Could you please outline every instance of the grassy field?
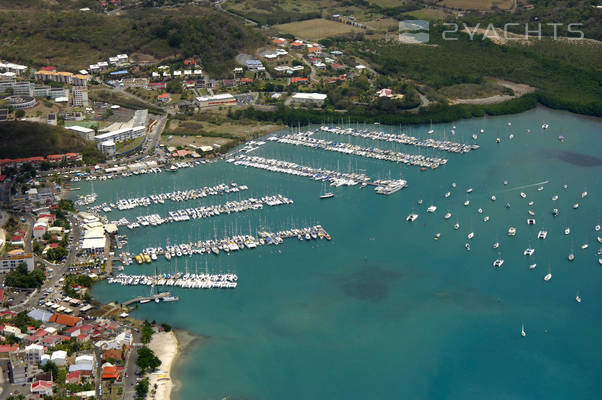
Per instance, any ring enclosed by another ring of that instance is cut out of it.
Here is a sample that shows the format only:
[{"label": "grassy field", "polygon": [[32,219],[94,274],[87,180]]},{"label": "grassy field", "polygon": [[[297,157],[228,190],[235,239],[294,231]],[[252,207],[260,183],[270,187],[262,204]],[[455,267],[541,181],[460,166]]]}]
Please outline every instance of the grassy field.
[{"label": "grassy field", "polygon": [[451,8],[466,10],[489,10],[496,6],[499,9],[507,10],[512,8],[514,0],[444,0],[440,2],[436,2],[436,4]]},{"label": "grassy field", "polygon": [[45,156],[51,154],[60,154],[68,152],[78,152],[95,160],[101,160],[104,158],[98,151],[93,143],[87,141],[72,131],[59,127],[52,126],[45,124],[20,121],[6,122],[0,123],[0,136],[2,139],[0,142],[0,153],[3,157],[10,158],[14,158],[34,156]]},{"label": "grassy field", "polygon": [[310,40],[318,40],[323,38],[336,36],[352,32],[362,32],[362,30],[343,23],[342,23],[321,18],[289,23],[288,24],[276,25],[274,28],[282,32],[291,34],[297,37]]},{"label": "grassy field", "polygon": [[481,84],[470,84],[472,83],[460,84],[443,87],[437,91],[438,93],[450,99],[465,99],[484,98],[499,95],[507,94],[512,95],[512,91],[509,89],[491,82],[485,82]]},{"label": "grassy field", "polygon": [[404,14],[408,15],[418,19],[428,20],[429,21],[438,20],[446,18],[449,14],[443,10],[439,9],[427,8],[411,11]]},{"label": "grassy field", "polygon": [[141,144],[142,144],[145,139],[145,135],[140,137],[121,142],[117,143],[116,144],[116,151],[117,153],[121,153],[132,150]]},{"label": "grassy field", "polygon": [[158,107],[149,105],[137,99],[120,92],[113,91],[106,89],[93,89],[89,91],[89,99],[95,101],[100,101],[109,103],[115,105],[119,105],[123,107],[137,110],[140,109],[149,109],[150,112],[162,114],[163,110]]}]

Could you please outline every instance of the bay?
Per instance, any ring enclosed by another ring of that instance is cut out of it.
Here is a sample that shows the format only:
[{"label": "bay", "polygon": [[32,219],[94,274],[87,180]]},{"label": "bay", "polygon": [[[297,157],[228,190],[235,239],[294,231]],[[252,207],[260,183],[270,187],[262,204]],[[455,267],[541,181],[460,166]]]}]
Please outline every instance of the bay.
[{"label": "bay", "polygon": [[[473,143],[472,134],[477,132],[480,149],[466,154],[453,154],[324,133],[315,137],[448,158],[447,166],[422,172],[416,167],[270,142],[250,154],[343,171],[364,170],[371,178],[405,178],[409,187],[390,196],[377,196],[371,188],[334,187],[335,199],[320,200],[321,184],[308,179],[237,166],[221,161],[171,173],[124,178],[93,184],[100,203],[129,197],[236,181],[249,186],[249,191],[185,203],[170,203],[108,214],[110,219],[154,213],[165,214],[170,210],[280,193],[292,198],[295,204],[200,220],[122,231],[129,235],[129,249],[133,253],[147,247],[267,229],[271,231],[320,223],[333,237],[333,241],[287,241],[283,244],[227,255],[186,257],[168,262],[162,257],[151,266],[126,266],[126,273],[153,273],[153,265],[161,272],[195,270],[236,273],[239,277],[236,290],[190,290],[169,288],[181,300],[176,303],[145,304],[132,314],[138,318],[165,322],[205,338],[182,357],[175,371],[181,386],[174,396],[179,399],[304,399],[308,398],[357,399],[411,398],[592,399],[602,394],[601,297],[602,269],[595,254],[599,247],[593,227],[602,222],[601,194],[602,121],[540,107],[522,114],[469,120],[435,126],[434,138]],[[92,293],[100,302],[123,301],[148,292],[148,287],[123,287],[99,283]],[[409,134],[427,138],[428,125],[403,128]],[[535,211],[536,226],[527,226],[528,209]],[[400,132],[400,127],[369,126],[365,128]],[[475,232],[469,253],[464,247],[469,232]],[[547,240],[536,239],[540,228],[549,231]],[[491,267],[498,256],[506,260],[502,268]],[[420,217],[412,224],[404,220],[413,211]],[[509,226],[518,227],[516,237],[506,235]],[[537,250],[530,258],[523,255],[526,246]],[[90,184],[81,182],[81,194],[90,192]],[[577,258],[571,263],[566,259],[572,247]],[[434,214],[425,213],[431,203],[439,208]],[[547,283],[542,279],[549,269],[554,277]],[[566,225],[572,227],[570,236],[563,235]],[[558,217],[552,217],[552,208],[560,209]],[[575,300],[577,290],[583,300],[579,305]],[[520,337],[521,322],[528,336]],[[453,215],[448,221],[442,217],[448,211]],[[462,206],[469,197],[470,207]]]}]

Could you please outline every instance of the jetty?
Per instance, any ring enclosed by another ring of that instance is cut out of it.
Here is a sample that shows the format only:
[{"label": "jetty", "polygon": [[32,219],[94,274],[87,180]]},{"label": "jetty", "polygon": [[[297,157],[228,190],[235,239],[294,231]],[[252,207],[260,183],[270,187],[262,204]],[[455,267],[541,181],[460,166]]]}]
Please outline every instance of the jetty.
[{"label": "jetty", "polygon": [[163,204],[167,201],[176,202],[182,202],[195,200],[205,198],[209,196],[219,196],[231,193],[236,193],[248,190],[248,185],[241,185],[233,182],[229,185],[223,183],[217,185],[198,188],[153,194],[145,196],[120,199],[114,202],[105,203],[89,208],[89,212],[102,211],[106,213],[111,212],[114,208],[121,211],[133,209],[139,207],[147,207],[154,204]]},{"label": "jetty", "polygon": [[260,231],[255,235],[236,235],[219,239],[201,240],[164,246],[144,248],[139,254],[132,256],[132,254],[125,252],[120,254],[120,260],[125,265],[132,265],[134,258],[138,264],[148,264],[158,259],[159,256],[163,256],[169,261],[177,257],[197,255],[216,255],[253,249],[267,245],[280,245],[287,239],[296,239],[302,242],[308,242],[325,239],[328,241],[332,240],[330,234],[320,225],[316,225],[304,228],[293,228],[276,232]]},{"label": "jetty", "polygon": [[307,147],[320,150],[336,152],[353,155],[361,157],[381,160],[426,168],[434,169],[446,164],[448,160],[436,157],[428,157],[423,155],[403,153],[391,150],[387,150],[373,147],[364,147],[357,145],[315,138],[310,134],[304,132],[280,137],[274,136],[267,139],[281,143]]},{"label": "jetty", "polygon": [[[164,274],[152,276],[146,275],[132,275],[120,274],[106,280],[110,284],[115,284],[125,286],[151,286],[152,289],[157,286],[178,287],[186,289],[233,289],[237,287],[238,276],[232,273],[220,274],[214,274],[202,273],[198,274],[180,273],[174,274]],[[143,302],[144,303],[157,299],[165,301],[171,301],[175,298],[168,292],[164,292],[146,297],[138,297],[122,304],[126,305]]]},{"label": "jetty", "polygon": [[[161,293],[156,294],[149,296],[145,296],[147,297],[140,296],[122,303],[123,305],[128,306],[135,303],[143,303],[147,302],[154,301],[157,299],[161,300],[167,297],[171,297],[171,296],[170,292],[163,292]],[[108,282],[111,283],[115,283],[113,282]],[[110,278],[113,279],[115,278]]]},{"label": "jetty", "polygon": [[131,230],[145,226],[156,226],[169,223],[182,222],[213,217],[225,214],[238,213],[250,210],[256,210],[261,209],[266,205],[272,207],[276,206],[293,204],[293,200],[279,194],[258,198],[251,198],[239,201],[232,201],[225,203],[216,205],[174,210],[169,211],[167,216],[162,216],[158,214],[153,214],[142,216],[137,216],[136,221],[131,222],[125,217],[111,223],[120,226],[126,226]]},{"label": "jetty", "polygon": [[[471,145],[448,141],[435,140],[431,138],[421,139],[405,134],[397,135],[380,131],[362,130],[355,130],[351,128],[345,128],[320,126],[319,131],[340,135],[345,135],[364,138],[365,139],[390,142],[426,148],[431,148],[436,150],[457,153],[468,153],[469,151],[478,149],[481,147],[475,144]],[[307,131],[305,135],[311,135],[317,131]]]},{"label": "jetty", "polygon": [[363,187],[369,185],[376,186],[375,191],[380,194],[389,194],[393,193],[399,189],[407,186],[407,181],[401,179],[397,180],[385,180],[371,181],[371,178],[364,174],[356,173],[346,173],[324,169],[317,169],[307,166],[301,165],[291,162],[274,159],[270,159],[254,156],[238,155],[225,161],[239,165],[239,166],[256,168],[278,173],[288,174],[288,175],[305,177],[315,181],[327,182],[332,186],[355,186],[359,184]]}]

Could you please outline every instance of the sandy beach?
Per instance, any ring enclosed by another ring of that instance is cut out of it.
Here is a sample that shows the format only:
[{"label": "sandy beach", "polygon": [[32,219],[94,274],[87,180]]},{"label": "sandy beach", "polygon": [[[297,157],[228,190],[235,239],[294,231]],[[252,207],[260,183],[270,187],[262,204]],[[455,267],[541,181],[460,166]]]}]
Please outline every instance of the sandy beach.
[{"label": "sandy beach", "polygon": [[[162,332],[153,334],[151,341],[148,346],[158,357],[162,363],[158,370],[149,375],[149,393],[146,399],[165,400],[169,400],[174,384],[171,376],[173,364],[178,353],[179,349],[178,340],[174,332]],[[157,385],[156,394],[152,393],[155,383]]]}]

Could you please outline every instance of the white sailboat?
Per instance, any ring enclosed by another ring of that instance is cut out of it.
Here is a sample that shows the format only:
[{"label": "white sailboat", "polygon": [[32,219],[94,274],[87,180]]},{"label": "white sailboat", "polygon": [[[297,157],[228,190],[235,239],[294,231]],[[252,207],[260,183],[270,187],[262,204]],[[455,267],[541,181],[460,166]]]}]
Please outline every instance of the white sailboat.
[{"label": "white sailboat", "polygon": [[524,324],[522,322],[521,324],[521,335],[522,337],[526,337],[526,332],[524,328]]}]

